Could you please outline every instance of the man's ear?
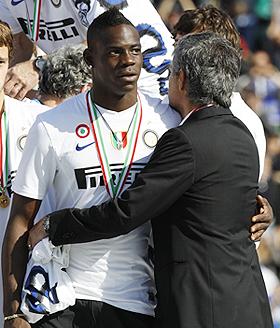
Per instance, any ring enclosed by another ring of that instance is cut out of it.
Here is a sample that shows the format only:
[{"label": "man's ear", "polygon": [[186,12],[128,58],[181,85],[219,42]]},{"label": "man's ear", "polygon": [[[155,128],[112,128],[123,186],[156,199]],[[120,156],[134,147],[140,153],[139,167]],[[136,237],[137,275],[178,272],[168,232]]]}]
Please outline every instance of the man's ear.
[{"label": "man's ear", "polygon": [[84,93],[88,91],[92,88],[92,83],[87,83],[87,84],[83,86],[80,90],[80,92]]},{"label": "man's ear", "polygon": [[178,79],[178,87],[180,91],[185,91],[186,89],[186,75],[185,71],[184,71],[181,69],[180,68]]},{"label": "man's ear", "polygon": [[83,53],[83,55],[84,59],[88,66],[94,66],[93,59],[91,55],[91,51],[93,51],[88,48],[86,48]]}]

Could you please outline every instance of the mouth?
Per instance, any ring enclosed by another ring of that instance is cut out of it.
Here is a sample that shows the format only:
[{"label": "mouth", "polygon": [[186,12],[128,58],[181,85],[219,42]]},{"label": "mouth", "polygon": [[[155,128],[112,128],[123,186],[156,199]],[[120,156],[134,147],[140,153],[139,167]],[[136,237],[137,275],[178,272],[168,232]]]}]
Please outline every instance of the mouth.
[{"label": "mouth", "polygon": [[138,74],[129,72],[130,73],[125,73],[118,75],[118,78],[124,81],[131,82],[133,82],[138,79]]}]

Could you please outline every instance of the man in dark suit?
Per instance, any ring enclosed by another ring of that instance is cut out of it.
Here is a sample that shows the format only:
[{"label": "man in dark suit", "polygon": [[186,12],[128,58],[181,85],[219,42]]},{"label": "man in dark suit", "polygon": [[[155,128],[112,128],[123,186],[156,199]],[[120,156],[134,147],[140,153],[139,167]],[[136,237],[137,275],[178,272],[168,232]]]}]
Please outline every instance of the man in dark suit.
[{"label": "man in dark suit", "polygon": [[66,209],[54,213],[35,225],[32,232],[43,237],[47,235],[55,245],[85,242],[104,238],[108,238],[127,233],[152,218],[155,253],[155,275],[158,294],[157,322],[160,328],[246,328],[250,327],[269,328],[273,326],[266,292],[259,265],[254,242],[249,239],[250,218],[256,213],[256,201],[259,166],[257,149],[251,134],[244,124],[232,114],[229,108],[231,95],[239,74],[240,62],[240,55],[227,40],[218,37],[209,32],[182,37],[175,49],[170,80],[169,99],[172,106],[178,110],[184,119],[181,125],[165,133],[158,143],[151,159],[132,185],[120,197],[103,204],[86,209]]}]

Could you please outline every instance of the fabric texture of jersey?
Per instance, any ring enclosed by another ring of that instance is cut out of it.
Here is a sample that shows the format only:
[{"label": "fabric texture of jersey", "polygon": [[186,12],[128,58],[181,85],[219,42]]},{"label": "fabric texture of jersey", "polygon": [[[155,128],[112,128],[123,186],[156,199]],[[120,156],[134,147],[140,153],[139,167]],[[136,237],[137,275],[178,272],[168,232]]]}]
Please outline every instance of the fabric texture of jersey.
[{"label": "fabric texture of jersey", "polygon": [[[12,187],[12,183],[15,177],[21,158],[27,135],[29,129],[36,119],[36,116],[44,111],[48,110],[48,107],[37,104],[32,104],[19,101],[5,95],[4,101],[5,111],[7,116],[8,132],[8,141],[9,145],[8,150],[8,173],[5,180],[7,181],[6,188],[6,194],[10,199],[10,203],[11,205]],[[1,228],[0,241],[1,249],[4,236],[10,208],[10,206],[4,208],[0,208]],[[52,208],[49,202],[46,200],[40,212],[42,214],[46,214]],[[0,285],[0,308],[2,309],[3,296],[2,283]],[[3,314],[0,310],[0,326],[3,327]],[[3,155],[2,167],[6,166],[5,158]],[[2,282],[2,270],[0,270],[0,278]]]},{"label": "fabric texture of jersey", "polygon": [[239,93],[234,92],[231,98],[232,103],[230,109],[234,116],[235,116],[243,122],[251,133],[254,139],[258,149],[260,169],[259,179],[260,181],[264,168],[264,162],[266,150],[266,140],[263,125],[260,119],[256,113],[247,105],[241,97]]},{"label": "fabric texture of jersey", "polygon": [[[92,131],[86,104],[86,94],[81,94],[65,102],[48,113],[40,115],[29,133],[22,161],[13,187],[15,192],[24,196],[36,199],[43,199],[50,185],[54,186],[57,209],[72,207],[77,207],[81,208],[99,204],[109,199],[105,186],[95,141]],[[77,298],[84,299],[100,300],[117,307],[143,314],[154,315],[155,297],[155,291],[152,265],[148,253],[150,234],[150,224],[148,223],[125,235],[108,240],[71,245],[70,262],[67,271],[73,282]],[[178,125],[180,119],[179,115],[166,104],[161,102],[157,99],[140,95],[143,113],[136,150],[131,168],[126,180],[125,189],[133,182],[137,173],[145,166],[160,136],[168,129]],[[133,129],[129,126],[134,114],[135,106],[121,112],[116,112],[97,107],[103,117],[98,118],[104,146],[107,151],[108,162],[112,175],[112,179],[116,184],[120,176]],[[129,129],[122,149],[118,150],[112,137],[112,131],[108,128],[108,124],[114,132],[123,135]]]},{"label": "fabric texture of jersey", "polygon": [[[123,14],[135,25],[139,32],[141,37],[141,43],[144,54],[144,64],[138,86],[141,91],[150,94],[166,94],[167,90],[166,85],[168,77],[168,69],[173,49],[173,40],[170,33],[164,24],[159,15],[149,0],[128,0],[126,1],[119,1],[119,6],[122,10]],[[63,46],[67,45],[78,44],[86,40],[86,35],[87,29],[92,20],[116,3],[116,1],[104,1],[96,0],[86,1],[68,0],[50,1],[42,1],[40,20],[39,38],[36,44],[47,54]],[[33,20],[34,0],[0,0],[0,19],[8,23],[11,27],[14,34],[23,32],[28,35],[28,11],[31,22]],[[146,14],[141,16],[141,12]]]}]

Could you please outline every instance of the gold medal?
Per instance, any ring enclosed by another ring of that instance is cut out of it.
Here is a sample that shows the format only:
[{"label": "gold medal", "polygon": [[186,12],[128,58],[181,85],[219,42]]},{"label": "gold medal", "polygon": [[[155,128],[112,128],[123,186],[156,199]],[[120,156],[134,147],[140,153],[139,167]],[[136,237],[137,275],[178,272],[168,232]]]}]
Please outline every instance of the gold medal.
[{"label": "gold medal", "polygon": [[5,193],[2,193],[0,196],[0,207],[2,208],[6,208],[9,204],[10,201],[8,197]]}]

